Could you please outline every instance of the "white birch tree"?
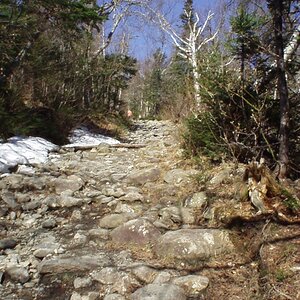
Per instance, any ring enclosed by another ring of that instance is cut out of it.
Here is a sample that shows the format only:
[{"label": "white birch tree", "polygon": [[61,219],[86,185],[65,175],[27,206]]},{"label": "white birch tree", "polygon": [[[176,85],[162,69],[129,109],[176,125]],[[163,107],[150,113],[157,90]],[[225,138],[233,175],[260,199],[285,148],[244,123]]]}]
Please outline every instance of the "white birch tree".
[{"label": "white birch tree", "polygon": [[197,56],[199,52],[203,47],[205,45],[214,40],[218,33],[218,30],[208,37],[204,36],[204,32],[207,28],[210,21],[214,15],[211,11],[209,11],[205,20],[201,26],[200,22],[200,18],[198,14],[199,13],[195,13],[195,22],[192,18],[192,11],[188,11],[184,10],[184,14],[185,14],[188,21],[188,33],[186,37],[181,36],[181,33],[172,26],[161,12],[155,10],[151,7],[147,5],[147,9],[151,12],[151,19],[155,24],[159,25],[162,30],[166,32],[169,37],[171,38],[172,42],[179,50],[178,54],[189,62],[192,67],[193,78],[193,82],[195,93],[195,100],[197,109],[201,110],[204,109],[203,104],[201,101],[200,92],[201,87],[200,84],[200,78],[199,65],[198,61]]}]

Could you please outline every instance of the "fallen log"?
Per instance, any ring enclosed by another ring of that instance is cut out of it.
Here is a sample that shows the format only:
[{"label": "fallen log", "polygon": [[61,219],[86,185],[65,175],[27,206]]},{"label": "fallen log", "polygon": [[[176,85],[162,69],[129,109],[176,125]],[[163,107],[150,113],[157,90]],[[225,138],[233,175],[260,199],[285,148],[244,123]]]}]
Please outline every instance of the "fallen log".
[{"label": "fallen log", "polygon": [[102,143],[104,144],[100,144],[82,145],[66,145],[61,147],[61,149],[66,150],[79,151],[77,150],[85,151],[89,150],[94,149],[105,147],[110,148],[120,148],[137,149],[142,148],[148,146],[145,144],[133,144],[127,143],[111,144],[113,145]]}]

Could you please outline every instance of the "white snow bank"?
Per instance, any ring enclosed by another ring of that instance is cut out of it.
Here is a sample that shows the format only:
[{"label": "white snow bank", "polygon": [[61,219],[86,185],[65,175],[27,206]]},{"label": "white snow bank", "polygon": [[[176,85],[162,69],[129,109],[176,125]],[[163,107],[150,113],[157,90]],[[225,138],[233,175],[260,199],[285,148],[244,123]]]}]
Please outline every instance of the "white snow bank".
[{"label": "white snow bank", "polygon": [[90,132],[86,127],[82,126],[77,128],[72,131],[69,137],[70,144],[65,145],[62,147],[66,148],[70,148],[80,146],[96,146],[102,144],[107,144],[112,145],[121,143],[119,141],[113,138],[109,137],[99,134]]},{"label": "white snow bank", "polygon": [[9,138],[7,143],[0,144],[0,173],[5,173],[9,172],[9,168],[14,167],[17,165],[22,165],[37,164],[45,162],[47,160],[49,151],[53,151],[59,148],[58,146],[42,138],[38,137],[17,137]]}]

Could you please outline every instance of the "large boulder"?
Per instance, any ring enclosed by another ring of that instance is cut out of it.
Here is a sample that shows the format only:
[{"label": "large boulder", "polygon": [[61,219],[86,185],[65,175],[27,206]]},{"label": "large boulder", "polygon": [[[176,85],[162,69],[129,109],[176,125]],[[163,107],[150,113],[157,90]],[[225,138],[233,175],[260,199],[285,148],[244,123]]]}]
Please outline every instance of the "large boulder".
[{"label": "large boulder", "polygon": [[228,232],[224,230],[210,229],[183,229],[175,231],[170,231],[159,238],[155,246],[155,251],[158,257],[164,260],[165,264],[176,265],[180,265],[182,266],[189,265],[193,266],[200,265],[205,261],[217,255],[233,251],[234,247],[230,240]]}]

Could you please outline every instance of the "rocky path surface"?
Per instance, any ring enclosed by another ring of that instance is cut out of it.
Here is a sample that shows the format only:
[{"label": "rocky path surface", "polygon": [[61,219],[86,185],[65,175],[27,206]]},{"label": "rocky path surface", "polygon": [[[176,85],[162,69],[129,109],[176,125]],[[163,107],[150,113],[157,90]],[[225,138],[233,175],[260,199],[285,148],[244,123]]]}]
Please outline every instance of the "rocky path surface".
[{"label": "rocky path surface", "polygon": [[[208,199],[205,193],[198,191],[193,178],[200,172],[182,162],[182,154],[176,137],[177,129],[171,122],[137,122],[134,130],[127,135],[129,143],[143,145],[139,148],[99,146],[85,151],[63,151],[52,155],[48,164],[37,166],[35,175],[13,174],[0,180],[1,197],[0,210],[0,299],[53,299],[92,300],[96,299],[113,300],[131,299],[136,300],[232,299],[261,299],[261,275],[259,262],[251,261],[239,253],[233,231],[219,226],[201,226],[199,222],[200,213],[210,219],[209,213],[206,209]],[[225,285],[230,291],[225,291],[224,298],[220,296]]]}]

